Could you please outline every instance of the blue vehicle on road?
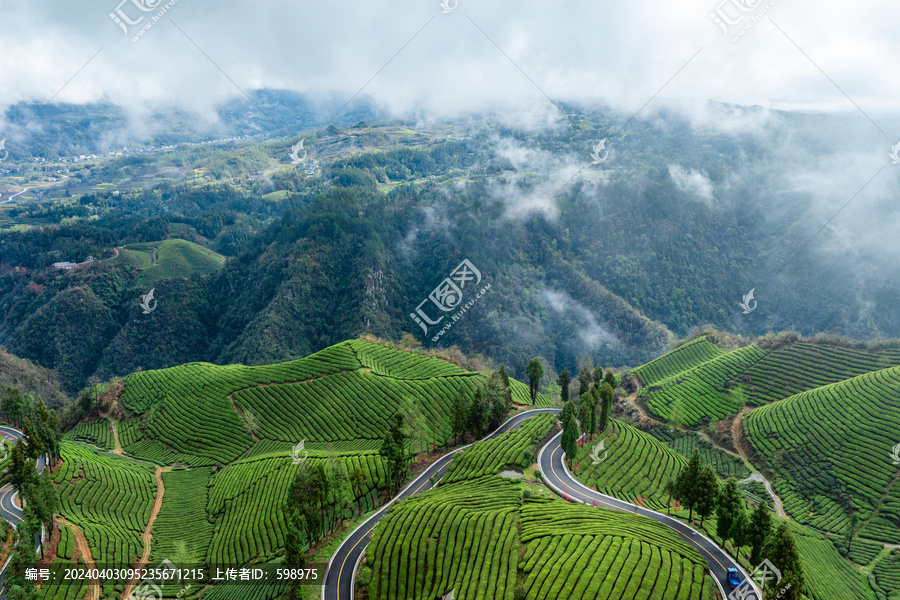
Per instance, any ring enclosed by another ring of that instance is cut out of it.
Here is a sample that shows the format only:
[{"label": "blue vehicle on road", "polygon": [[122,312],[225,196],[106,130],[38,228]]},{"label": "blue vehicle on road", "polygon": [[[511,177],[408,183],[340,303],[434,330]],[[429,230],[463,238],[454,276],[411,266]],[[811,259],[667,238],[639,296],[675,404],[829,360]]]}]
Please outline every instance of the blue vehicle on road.
[{"label": "blue vehicle on road", "polygon": [[738,571],[736,568],[726,568],[727,575],[727,579],[729,584],[732,589],[739,587],[741,585],[742,581]]}]

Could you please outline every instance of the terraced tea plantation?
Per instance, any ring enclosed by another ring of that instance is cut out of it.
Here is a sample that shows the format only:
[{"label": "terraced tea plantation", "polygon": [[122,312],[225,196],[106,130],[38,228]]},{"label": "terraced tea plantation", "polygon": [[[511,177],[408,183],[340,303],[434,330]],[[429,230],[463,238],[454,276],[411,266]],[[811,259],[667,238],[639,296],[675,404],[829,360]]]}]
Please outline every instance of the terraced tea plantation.
[{"label": "terraced tea plantation", "polygon": [[900,480],[897,466],[892,464],[891,449],[900,439],[900,367],[893,367],[808,391],[754,410],[744,420],[744,432],[757,460],[776,476],[773,486],[784,502],[785,509],[794,519],[822,530],[840,533],[846,529],[851,505],[864,524],[859,536],[891,543],[900,543]]},{"label": "terraced tea plantation", "polygon": [[772,352],[746,371],[747,401],[756,404],[762,404],[788,397],[797,393],[858,376],[865,373],[900,365],[900,348],[888,348],[878,352],[869,352],[806,342],[800,342],[787,348]]},{"label": "terraced tea plantation", "polygon": [[596,452],[601,461],[597,465],[591,455],[601,441],[599,437],[584,445],[579,451],[575,462],[576,468],[573,473],[581,483],[602,493],[633,502],[638,501],[653,509],[665,510],[668,497],[662,490],[669,477],[675,477],[687,462],[686,458],[655,438],[619,420],[613,419],[611,423],[612,432],[604,440],[604,449]]},{"label": "terraced tea plantation", "polygon": [[632,371],[633,374],[637,375],[643,386],[654,385],[675,375],[691,369],[724,354],[724,351],[711,342],[704,336],[699,336],[668,353]]},{"label": "terraced tea plantation", "polygon": [[[387,419],[395,413],[401,398],[412,400],[433,427],[434,442],[442,444],[450,437],[449,414],[452,398],[461,393],[471,397],[482,375],[465,371],[444,360],[398,350],[363,340],[354,340],[335,345],[306,358],[282,364],[259,367],[225,366],[195,363],[157,371],[138,372],[127,377],[120,405],[136,417],[121,424],[120,439],[127,453],[162,464],[181,463],[197,467],[231,463],[249,451],[259,439],[294,444],[302,440],[336,444],[366,440],[380,440],[387,427]],[[240,416],[250,410],[256,424],[251,435]]]},{"label": "terraced tea plantation", "polygon": [[[639,394],[654,412],[666,419],[676,418],[683,424],[693,425],[705,419],[716,420],[735,414],[740,411],[744,404],[743,399],[729,392],[726,384],[733,380],[765,355],[764,351],[754,344],[726,353],[722,353],[715,357],[686,370],[673,374],[668,377],[642,389]],[[684,352],[703,346],[691,344]]]},{"label": "terraced tea plantation", "polygon": [[695,449],[699,449],[703,463],[712,465],[718,476],[724,479],[731,477],[741,480],[749,476],[750,472],[739,457],[734,456],[716,448],[708,439],[692,432],[688,433],[677,430],[672,430],[665,426],[652,429],[648,433],[686,458],[689,458]]},{"label": "terraced tea plantation", "polygon": [[131,564],[143,553],[143,544],[140,538],[148,522],[156,491],[153,465],[123,458],[73,443],[67,443],[62,446],[63,465],[53,475],[53,481],[59,485],[60,514],[83,530],[96,562],[120,565]]},{"label": "terraced tea plantation", "polygon": [[801,555],[805,574],[805,583],[808,596],[814,600],[859,600],[868,599],[875,600],[875,595],[867,582],[865,574],[858,570],[836,552],[832,542],[819,533],[804,527],[793,525],[791,529]]},{"label": "terraced tea plantation", "polygon": [[607,509],[552,501],[534,501],[526,499],[519,513],[521,528],[521,542],[527,551],[518,566],[524,575],[525,598],[530,600],[563,598],[672,599],[713,599],[718,597],[717,588],[709,573],[707,564],[696,551],[665,526],[652,520]]},{"label": "terraced tea plantation", "polygon": [[535,600],[564,598],[660,598],[710,600],[716,597],[716,587],[701,556],[664,525],[641,517],[551,499],[524,497],[516,485],[492,475],[473,480],[446,484],[398,504],[378,526],[366,560],[371,570],[369,599],[409,599],[442,597],[453,590],[455,598],[489,599],[522,597]]},{"label": "terraced tea plantation", "polygon": [[[284,504],[300,464],[361,474],[361,480],[354,481],[351,501],[336,518],[350,518],[355,510],[372,510],[379,492],[387,486],[385,466],[378,451],[389,420],[405,401],[432,427],[431,438],[440,445],[450,437],[449,417],[452,399],[459,394],[471,397],[486,374],[465,371],[447,361],[362,340],[354,340],[333,346],[306,358],[278,365],[254,367],[194,363],[157,371],[138,372],[127,377],[118,403],[128,416],[116,426],[126,457],[102,450],[116,448],[110,419],[84,421],[66,434],[63,449],[64,462],[54,476],[62,498],[61,514],[84,532],[96,562],[131,566],[146,550],[141,536],[148,526],[151,508],[160,494],[154,472],[160,466],[164,490],[159,513],[151,528],[150,564],[176,555],[191,563],[236,565],[277,560],[283,555],[285,528]],[[528,422],[526,428],[496,439],[490,452],[467,452],[455,477],[474,477],[505,465],[529,466],[534,444],[556,424],[552,416],[543,415]],[[512,380],[511,390],[520,402],[528,402],[528,387]],[[104,584],[101,599],[122,591]],[[72,531],[62,552],[71,556]],[[174,596],[180,590],[166,587],[164,593]],[[303,449],[293,449],[302,440]]]}]

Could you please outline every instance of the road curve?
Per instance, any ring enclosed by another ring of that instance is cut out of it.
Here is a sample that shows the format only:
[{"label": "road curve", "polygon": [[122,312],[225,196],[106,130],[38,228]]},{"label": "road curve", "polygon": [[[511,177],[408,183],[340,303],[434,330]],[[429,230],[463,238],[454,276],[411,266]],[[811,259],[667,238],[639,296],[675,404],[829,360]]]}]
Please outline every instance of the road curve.
[{"label": "road curve", "polygon": [[[16,492],[11,484],[6,484],[0,490],[0,516],[14,526],[22,519],[22,511],[15,503]],[[0,426],[0,434],[7,440],[15,442],[23,437],[22,432],[7,426]],[[0,573],[0,600],[6,600],[5,589],[5,569],[6,565],[4,564]],[[44,464],[44,460],[42,456],[38,464],[38,469],[42,471]]]},{"label": "road curve", "polygon": [[[561,432],[550,440],[539,452],[538,463],[542,479],[558,493],[576,502],[591,504],[596,501],[597,505],[610,509],[628,512],[656,520],[674,530],[688,543],[695,548],[706,561],[723,597],[727,599],[729,587],[726,575],[726,568],[734,567],[738,569],[744,580],[748,579],[748,575],[735,559],[704,535],[682,522],[663,514],[597,492],[583,485],[574,478],[565,466],[564,453],[560,444]],[[762,598],[762,594],[753,582],[757,598]],[[753,598],[753,594],[748,594],[747,599]]]},{"label": "road curve", "polygon": [[[456,453],[472,445],[472,443],[449,452],[430,465],[427,469],[408,485],[390,502],[360,525],[346,538],[332,555],[327,567],[322,588],[322,600],[353,600],[354,578],[356,569],[363,552],[370,541],[373,530],[394,503],[407,497],[432,489],[431,477],[435,476],[438,480],[445,474]],[[488,440],[514,429],[527,419],[541,413],[558,413],[560,409],[550,408],[542,408],[521,412],[507,420],[496,430],[483,439]]]}]

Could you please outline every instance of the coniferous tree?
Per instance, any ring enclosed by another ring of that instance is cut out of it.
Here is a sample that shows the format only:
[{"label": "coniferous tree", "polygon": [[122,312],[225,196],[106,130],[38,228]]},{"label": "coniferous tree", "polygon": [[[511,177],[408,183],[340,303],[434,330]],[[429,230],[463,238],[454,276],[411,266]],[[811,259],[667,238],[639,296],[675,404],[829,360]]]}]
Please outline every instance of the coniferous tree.
[{"label": "coniferous tree", "polygon": [[602,384],[604,375],[602,366],[597,365],[592,372],[592,380],[594,387],[598,387]]},{"label": "coniferous tree", "polygon": [[598,423],[598,429],[601,433],[606,430],[609,422],[614,393],[612,387],[604,382],[601,386],[598,393],[600,400],[601,411]]},{"label": "coniferous tree", "polygon": [[612,370],[609,370],[604,377],[604,382],[609,384],[614,390],[617,386],[616,378]]},{"label": "coniferous tree", "polygon": [[526,364],[525,373],[529,381],[530,394],[532,403],[535,401],[541,379],[544,375],[544,369],[539,359],[533,358]]},{"label": "coniferous tree", "polygon": [[778,600],[800,600],[805,588],[805,582],[798,548],[787,523],[783,522],[777,528],[768,538],[762,550],[762,557],[770,561],[782,574],[782,581],[771,580],[767,582],[764,591],[767,597],[781,593]]},{"label": "coniferous tree", "polygon": [[581,370],[578,376],[579,388],[579,397],[589,391],[592,379],[591,371],[586,367]]},{"label": "coniferous tree", "polygon": [[750,524],[747,535],[747,542],[751,547],[750,563],[755,566],[760,563],[763,557],[762,553],[764,544],[770,533],[772,525],[772,518],[768,508],[765,502],[761,500],[756,506],[751,515],[750,520]]},{"label": "coniferous tree", "polygon": [[504,364],[501,364],[500,369],[499,367],[498,373],[502,380],[504,386],[508,391],[509,387],[509,377],[506,369]]},{"label": "coniferous tree", "polygon": [[35,460],[43,454],[44,448],[39,435],[31,418],[26,417],[23,421],[22,430],[25,443],[25,454],[30,458]]},{"label": "coniferous tree", "polygon": [[719,494],[719,490],[718,479],[713,468],[709,465],[705,465],[701,470],[698,485],[696,504],[696,509],[701,520],[700,525],[701,529],[704,521],[704,520],[713,514],[716,504],[716,499]]},{"label": "coniferous tree", "polygon": [[730,540],[732,527],[739,512],[743,510],[744,501],[743,496],[738,487],[737,480],[733,477],[729,477],[722,489],[716,502],[716,514],[717,518],[716,527],[716,533],[722,540],[723,547],[729,538]]},{"label": "coniferous tree", "polygon": [[561,440],[562,447],[570,464],[576,458],[577,451],[578,428],[575,419],[570,419],[564,428]]},{"label": "coniferous tree", "polygon": [[563,405],[569,402],[569,386],[571,381],[571,377],[569,372],[567,368],[564,368],[560,374],[557,382],[560,387],[561,398]]},{"label": "coniferous tree", "polygon": [[594,388],[579,397],[579,418],[582,424],[583,429],[591,435],[595,433],[597,426],[597,396],[594,392]]},{"label": "coniferous tree", "polygon": [[729,537],[733,542],[739,556],[742,547],[748,544],[748,538],[750,526],[750,518],[742,500],[740,509],[736,514],[729,531]]},{"label": "coniferous tree", "polygon": [[[399,412],[391,419],[389,429],[383,439],[380,453],[385,460],[389,476],[389,489],[392,496],[394,491],[399,491],[402,482],[408,474],[409,466],[409,457],[407,449],[407,439],[403,431],[404,425],[402,416]],[[475,394],[478,396],[478,389]]]},{"label": "coniferous tree", "polygon": [[670,513],[672,498],[676,495],[677,489],[677,479],[669,477],[664,485],[663,490],[668,496],[667,505],[667,514],[672,514]]},{"label": "coniferous tree", "polygon": [[16,543],[6,572],[9,583],[20,586],[26,590],[34,588],[34,581],[27,580],[25,575],[26,569],[37,567],[37,557],[34,545],[35,537],[41,532],[41,523],[31,506],[27,505],[23,508],[23,521],[17,526]]},{"label": "coniferous tree", "polygon": [[570,421],[575,421],[577,416],[576,411],[575,405],[570,402],[565,404],[560,413],[559,418],[564,430]]},{"label": "coniferous tree", "polygon": [[304,535],[306,528],[303,515],[297,510],[289,510],[286,515],[285,546],[285,558],[284,562],[287,567],[297,569],[304,568],[306,561],[306,550],[304,542]]},{"label": "coniferous tree", "polygon": [[462,394],[457,394],[453,399],[451,409],[451,424],[452,434],[459,442],[459,437],[465,435],[468,429],[468,413],[469,403],[467,397]]},{"label": "coniferous tree", "polygon": [[22,440],[18,440],[13,447],[10,466],[8,471],[11,483],[21,494],[26,483],[30,481],[36,471],[36,463],[26,455],[26,447]]},{"label": "coniferous tree", "polygon": [[469,404],[467,414],[467,431],[477,440],[483,436],[487,422],[487,415],[485,399],[481,386],[477,387]]},{"label": "coniferous tree", "polygon": [[676,498],[681,504],[689,509],[689,521],[692,521],[694,508],[697,504],[699,488],[699,482],[702,468],[699,450],[695,449],[688,463],[680,472],[677,478],[676,491]]}]

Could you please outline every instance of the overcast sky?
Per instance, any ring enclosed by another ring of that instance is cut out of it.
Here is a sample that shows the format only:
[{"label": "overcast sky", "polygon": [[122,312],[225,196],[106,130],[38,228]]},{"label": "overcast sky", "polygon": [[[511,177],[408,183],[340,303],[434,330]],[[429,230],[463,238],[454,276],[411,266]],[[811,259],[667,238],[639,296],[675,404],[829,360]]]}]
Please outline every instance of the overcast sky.
[{"label": "overcast sky", "polygon": [[[349,97],[371,80],[363,91],[396,111],[411,109],[440,116],[487,106],[538,107],[549,104],[545,98],[609,102],[625,110],[638,109],[664,87],[659,98],[710,99],[741,104],[832,111],[865,111],[877,124],[879,112],[896,113],[900,89],[899,3],[869,0],[851,3],[822,0],[705,0],[610,2],[459,0],[454,11],[444,14],[437,0],[348,1],[320,0],[250,2],[179,0],[136,43],[130,39],[167,4],[158,0],[20,0],[2,0],[3,18],[0,39],[0,110],[19,101],[45,102],[63,87],[56,100],[76,103],[107,100],[139,112],[161,104],[210,113],[210,107],[247,89],[270,88],[306,92],[333,91]],[[743,21],[725,33],[710,16],[718,7],[720,17]],[[119,15],[140,23],[123,31],[110,16],[119,7]],[[738,41],[731,41],[748,22],[751,26]],[[900,131],[884,131],[887,140],[900,136]],[[137,4],[156,7],[145,13]]]}]

